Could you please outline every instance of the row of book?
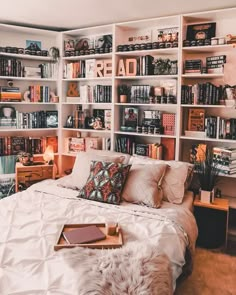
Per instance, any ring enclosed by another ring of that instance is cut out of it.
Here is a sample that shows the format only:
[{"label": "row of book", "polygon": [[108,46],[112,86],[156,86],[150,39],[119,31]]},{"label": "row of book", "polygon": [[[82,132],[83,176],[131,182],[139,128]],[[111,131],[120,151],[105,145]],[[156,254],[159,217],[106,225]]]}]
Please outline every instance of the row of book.
[{"label": "row of book", "polygon": [[115,150],[118,152],[126,153],[131,155],[136,154],[144,156],[147,156],[154,159],[173,160],[175,159],[175,139],[169,138],[161,138],[161,142],[159,143],[140,143],[136,142],[135,137],[127,136],[121,136],[116,138],[115,145]]},{"label": "row of book", "polygon": [[223,97],[223,85],[217,86],[210,82],[205,82],[207,83],[198,83],[191,85],[182,85],[181,88],[181,102],[182,104],[205,105],[219,105]]},{"label": "row of book", "polygon": [[50,88],[49,86],[35,85],[30,85],[28,89],[28,98],[30,102],[50,102]]},{"label": "row of book", "polygon": [[152,143],[148,144],[142,143],[137,143],[132,139],[129,137],[118,137],[116,140],[116,151],[118,152],[127,153],[132,155],[135,154],[143,156],[146,156],[155,159],[161,160],[162,158],[163,148],[161,144],[157,143]]},{"label": "row of book", "polygon": [[17,101],[17,102],[21,101],[22,97],[22,95],[19,87],[12,87],[4,86],[0,86],[0,99],[2,102],[13,101]]},{"label": "row of book", "polygon": [[233,118],[227,119],[222,118],[214,116],[210,116],[206,118],[205,119],[205,131],[206,137],[211,138],[217,138],[217,127],[218,129],[218,138],[221,139],[230,139],[235,140],[236,138],[236,119]]},{"label": "row of book", "polygon": [[58,111],[37,111],[28,113],[16,111],[15,110],[15,115],[16,116],[7,118],[5,117],[1,117],[0,120],[0,129],[22,129],[43,128],[57,128],[58,126]]},{"label": "row of book", "polygon": [[[206,63],[205,69],[206,73],[223,73],[224,65],[226,62],[226,55],[221,55],[217,56],[214,56],[206,57],[206,60],[205,65]],[[200,59],[193,59],[189,60],[185,60],[184,63],[184,72],[187,74],[195,74],[202,73],[203,69],[203,61]]]},{"label": "row of book", "polygon": [[111,141],[109,137],[68,137],[66,138],[65,139],[65,152],[70,153],[77,153],[81,151],[87,151],[92,149],[99,150],[110,150],[111,146]]},{"label": "row of book", "polygon": [[235,174],[236,172],[236,148],[224,147],[213,147],[212,152],[213,150],[213,157],[216,169],[219,170],[220,173],[228,175]]},{"label": "row of book", "polygon": [[[110,85],[102,85],[96,84],[98,85],[80,85],[79,90],[80,95],[77,99],[77,102],[82,103],[111,103],[112,93],[112,86]],[[73,102],[74,97],[67,97],[67,102]]]},{"label": "row of book", "polygon": [[1,156],[12,155],[16,155],[20,152],[25,151],[23,152],[28,152],[34,154],[40,154],[44,153],[46,148],[48,145],[52,145],[54,153],[58,153],[58,137],[56,136],[48,136],[34,137],[12,136],[6,136],[4,137],[0,137],[0,154]]},{"label": "row of book", "polygon": [[57,76],[58,69],[57,68],[57,64],[53,63],[43,63],[38,66],[39,67],[34,67],[24,66],[21,60],[15,59],[17,58],[12,58],[0,57],[0,76],[19,77],[28,77],[49,78],[56,78]]}]

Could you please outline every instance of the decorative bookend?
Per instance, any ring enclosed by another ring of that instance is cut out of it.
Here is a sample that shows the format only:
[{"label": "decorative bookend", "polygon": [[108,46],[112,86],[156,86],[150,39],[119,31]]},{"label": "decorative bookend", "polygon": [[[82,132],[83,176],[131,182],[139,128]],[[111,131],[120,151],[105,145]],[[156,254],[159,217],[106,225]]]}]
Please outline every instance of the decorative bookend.
[{"label": "decorative bookend", "polygon": [[77,89],[77,83],[75,82],[69,82],[67,93],[67,96],[72,97],[78,97],[79,95],[79,93]]}]

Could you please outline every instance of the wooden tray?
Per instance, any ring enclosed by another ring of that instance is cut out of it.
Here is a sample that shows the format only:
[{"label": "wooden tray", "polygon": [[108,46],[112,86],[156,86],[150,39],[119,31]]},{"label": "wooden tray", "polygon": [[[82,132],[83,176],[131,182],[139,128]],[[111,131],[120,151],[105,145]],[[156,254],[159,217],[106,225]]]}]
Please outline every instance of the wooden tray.
[{"label": "wooden tray", "polygon": [[108,235],[106,235],[106,239],[104,240],[97,241],[92,243],[74,244],[68,244],[64,238],[62,234],[65,231],[69,231],[74,229],[91,225],[96,225],[100,230],[106,234],[106,227],[105,223],[92,223],[88,224],[67,224],[63,225],[58,238],[57,240],[57,244],[53,246],[55,251],[59,250],[63,248],[83,247],[94,248],[98,248],[97,249],[101,248],[105,249],[110,248],[117,248],[122,247],[123,243],[123,239],[122,232],[121,228],[118,227],[118,232],[117,234],[112,236]]}]

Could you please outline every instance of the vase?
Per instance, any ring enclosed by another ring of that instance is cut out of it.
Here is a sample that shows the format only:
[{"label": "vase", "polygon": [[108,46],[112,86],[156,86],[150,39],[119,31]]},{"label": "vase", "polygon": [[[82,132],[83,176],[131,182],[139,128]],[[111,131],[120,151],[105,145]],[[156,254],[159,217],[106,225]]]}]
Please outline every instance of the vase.
[{"label": "vase", "polygon": [[204,203],[210,203],[214,202],[214,188],[212,191],[208,191],[200,189],[200,201]]}]

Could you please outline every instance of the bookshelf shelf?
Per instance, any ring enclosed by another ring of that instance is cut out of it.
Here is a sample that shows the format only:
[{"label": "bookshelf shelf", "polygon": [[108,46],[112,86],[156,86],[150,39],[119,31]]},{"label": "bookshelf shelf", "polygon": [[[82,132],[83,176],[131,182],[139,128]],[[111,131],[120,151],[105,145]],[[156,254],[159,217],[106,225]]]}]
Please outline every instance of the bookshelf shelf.
[{"label": "bookshelf shelf", "polygon": [[102,54],[94,54],[86,55],[74,56],[66,57],[62,57],[62,60],[67,61],[85,60],[88,59],[99,59],[112,58],[112,53],[104,53]]},{"label": "bookshelf shelf", "polygon": [[150,75],[148,76],[115,76],[115,79],[120,80],[149,80],[156,79],[154,80],[159,79],[157,80],[162,79],[160,80],[167,79],[177,79],[178,77],[178,75]]},{"label": "bookshelf shelf", "polygon": [[133,132],[116,131],[115,131],[115,134],[124,135],[134,136],[145,137],[160,138],[176,138],[176,136],[175,135],[171,135],[157,134],[148,134]]},{"label": "bookshelf shelf", "polygon": [[22,129],[10,128],[0,128],[0,133],[2,132],[6,133],[4,132],[25,132],[29,131],[30,133],[30,131],[37,132],[57,131],[59,129],[57,128],[26,128]]},{"label": "bookshelf shelf", "polygon": [[182,74],[182,78],[188,78],[192,79],[193,77],[193,79],[198,78],[209,79],[207,78],[211,79],[216,78],[220,78],[224,77],[224,74]]},{"label": "bookshelf shelf", "polygon": [[62,128],[63,131],[77,131],[87,133],[99,133],[97,134],[102,133],[100,134],[107,133],[111,133],[111,130],[103,130],[89,129],[73,128]]},{"label": "bookshelf shelf", "polygon": [[97,106],[105,107],[108,108],[106,107],[111,108],[112,106],[112,104],[110,103],[102,103],[104,102],[97,103],[93,102],[95,103],[85,102],[62,102],[62,105],[89,105],[94,106],[92,105]]},{"label": "bookshelf shelf", "polygon": [[180,139],[189,140],[205,141],[217,142],[221,143],[225,143],[230,144],[228,143],[235,144],[236,144],[236,140],[230,139],[226,139],[210,138],[206,137],[202,138],[198,137],[197,139],[197,137],[181,136],[180,135]]},{"label": "bookshelf shelf", "polygon": [[0,79],[3,80],[12,80],[27,81],[40,81],[55,82],[58,80],[56,79],[47,78],[31,77],[23,77],[7,76],[0,76]]},{"label": "bookshelf shelf", "polygon": [[5,104],[10,105],[8,104],[15,105],[41,105],[39,106],[46,105],[59,105],[59,103],[45,102],[25,102],[27,101],[15,102],[14,101],[2,102],[0,100],[0,105],[7,105]]},{"label": "bookshelf shelf", "polygon": [[201,46],[187,47],[183,47],[183,52],[195,53],[199,53],[204,52],[204,53],[219,52],[225,51],[234,50],[234,45],[232,44],[225,44],[223,45],[219,45]]},{"label": "bookshelf shelf", "polygon": [[186,108],[217,108],[221,109],[221,108],[223,109],[228,108],[232,108],[225,105],[204,105],[200,104],[196,105],[188,104],[181,104],[181,107]]},{"label": "bookshelf shelf", "polygon": [[178,48],[164,48],[166,49],[161,49],[143,50],[137,50],[133,51],[117,52],[114,54],[117,56],[137,56],[154,55],[177,55],[178,53]]},{"label": "bookshelf shelf", "polygon": [[93,78],[76,78],[64,79],[66,78],[62,79],[62,80],[66,82],[71,81],[76,81],[80,82],[85,81],[83,82],[90,81],[97,81],[95,82],[104,81],[111,81],[112,78],[110,77],[95,77]]},{"label": "bookshelf shelf", "polygon": [[0,52],[0,56],[12,58],[15,58],[28,60],[43,61],[50,62],[52,61],[52,57],[48,56],[42,56],[32,55],[22,54],[18,54],[8,53]]}]

